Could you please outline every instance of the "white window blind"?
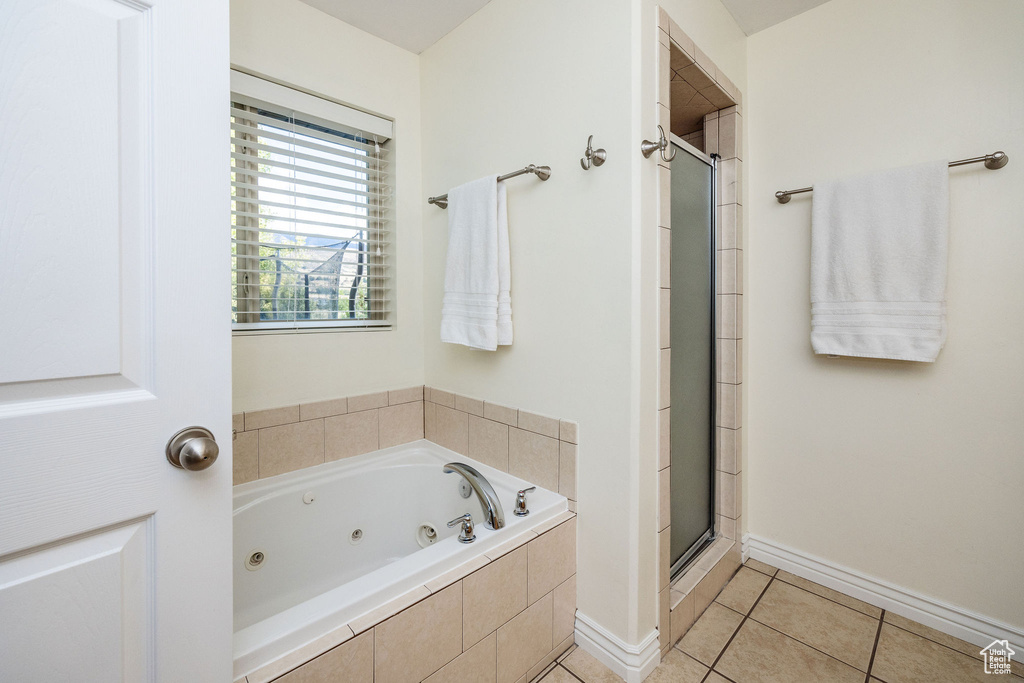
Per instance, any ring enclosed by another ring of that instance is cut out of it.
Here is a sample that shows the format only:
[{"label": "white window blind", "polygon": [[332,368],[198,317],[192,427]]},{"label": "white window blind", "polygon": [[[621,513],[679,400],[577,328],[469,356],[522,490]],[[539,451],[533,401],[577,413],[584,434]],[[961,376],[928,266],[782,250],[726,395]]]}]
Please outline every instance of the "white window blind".
[{"label": "white window blind", "polygon": [[[378,327],[391,325],[393,269],[392,172],[389,154],[392,122],[244,74],[233,72],[231,106],[232,320],[235,331],[340,327]],[[304,105],[304,111],[289,105]]]}]

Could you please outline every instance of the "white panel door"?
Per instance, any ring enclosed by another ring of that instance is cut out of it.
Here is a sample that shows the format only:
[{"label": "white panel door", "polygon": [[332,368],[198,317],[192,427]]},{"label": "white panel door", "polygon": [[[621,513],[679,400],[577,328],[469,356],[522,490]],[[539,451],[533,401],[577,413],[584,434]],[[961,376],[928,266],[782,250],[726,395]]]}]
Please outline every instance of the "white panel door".
[{"label": "white panel door", "polygon": [[[0,603],[0,681],[222,682],[231,680],[231,469],[228,222],[228,0],[0,0]],[[163,453],[168,437],[190,424],[210,428],[220,444],[220,457],[211,468],[195,473],[171,467]]]}]

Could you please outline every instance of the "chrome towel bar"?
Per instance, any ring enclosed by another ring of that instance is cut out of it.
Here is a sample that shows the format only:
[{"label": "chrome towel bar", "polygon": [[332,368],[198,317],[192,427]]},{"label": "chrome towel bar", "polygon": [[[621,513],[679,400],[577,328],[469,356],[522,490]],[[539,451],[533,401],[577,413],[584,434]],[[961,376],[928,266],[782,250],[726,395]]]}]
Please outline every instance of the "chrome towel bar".
[{"label": "chrome towel bar", "polygon": [[[1008,157],[1003,151],[996,151],[996,152],[982,156],[949,162],[949,167],[965,165],[984,162],[986,168],[993,170],[999,169],[1005,166],[1008,162]],[[813,187],[806,187],[792,190],[780,190],[775,193],[775,197],[780,204],[784,204],[789,202],[792,194],[804,193],[813,191]]]},{"label": "chrome towel bar", "polygon": [[[504,181],[522,175],[531,173],[536,175],[541,181],[545,181],[551,176],[551,170],[549,166],[539,166],[532,164],[518,170],[504,175],[498,176],[497,181]],[[428,203],[446,209],[448,205],[448,194],[446,194],[428,198]]]}]

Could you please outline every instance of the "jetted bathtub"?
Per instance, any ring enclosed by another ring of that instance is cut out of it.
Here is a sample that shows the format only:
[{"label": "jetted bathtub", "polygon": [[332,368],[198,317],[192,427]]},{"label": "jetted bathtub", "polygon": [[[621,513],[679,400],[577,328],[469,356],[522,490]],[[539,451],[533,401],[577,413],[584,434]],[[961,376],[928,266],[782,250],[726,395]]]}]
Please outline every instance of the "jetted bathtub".
[{"label": "jetted bathtub", "polygon": [[[540,487],[528,497],[529,516],[519,517],[513,514],[516,492],[533,484],[424,440],[236,486],[233,494],[234,676],[240,677],[340,627],[399,596],[443,574],[567,510],[567,498]],[[456,460],[475,467],[491,483],[504,509],[506,527],[496,531],[486,528],[483,509],[475,493],[464,499],[460,493],[461,475],[443,473],[443,465]],[[458,541],[459,526],[449,529],[446,523],[470,511],[476,524],[476,541],[467,545]]]}]

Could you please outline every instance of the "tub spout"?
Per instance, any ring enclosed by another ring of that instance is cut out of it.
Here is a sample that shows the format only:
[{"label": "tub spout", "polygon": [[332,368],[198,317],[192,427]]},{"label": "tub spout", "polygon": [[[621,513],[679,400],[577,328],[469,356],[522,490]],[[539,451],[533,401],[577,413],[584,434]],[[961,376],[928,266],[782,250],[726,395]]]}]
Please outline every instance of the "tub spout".
[{"label": "tub spout", "polygon": [[466,479],[478,497],[485,512],[485,524],[488,528],[496,530],[505,527],[505,521],[502,506],[493,488],[485,477],[473,467],[463,463],[451,462],[444,466],[444,473],[458,473]]}]

